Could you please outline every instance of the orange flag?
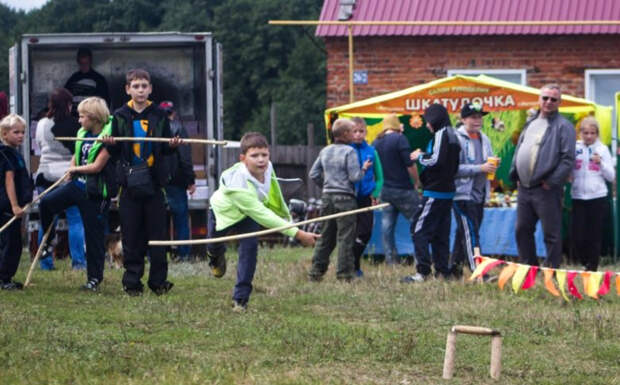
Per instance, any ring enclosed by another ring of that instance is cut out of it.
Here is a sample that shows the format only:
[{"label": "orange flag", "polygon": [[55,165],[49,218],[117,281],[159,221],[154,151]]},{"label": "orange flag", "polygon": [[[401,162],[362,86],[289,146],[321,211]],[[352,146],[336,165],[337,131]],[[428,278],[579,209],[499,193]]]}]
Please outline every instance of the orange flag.
[{"label": "orange flag", "polygon": [[[584,293],[588,294],[588,289],[590,285],[591,277],[591,272],[589,271],[581,271],[580,274],[582,281],[582,282]],[[594,297],[597,298],[599,297]]]},{"label": "orange flag", "polygon": [[515,293],[518,293],[519,290],[522,286],[523,282],[525,279],[527,274],[530,269],[530,265],[523,265],[519,264],[517,269],[512,279],[512,287]]},{"label": "orange flag", "polygon": [[617,295],[619,295],[620,297],[620,276],[618,273],[616,276],[616,285]]},{"label": "orange flag", "polygon": [[563,298],[567,301],[570,301],[565,291],[566,279],[567,270],[556,270],[555,274],[558,282],[558,286]]},{"label": "orange flag", "polygon": [[511,263],[502,269],[498,278],[498,285],[501,291],[504,287],[508,280],[512,277],[514,273],[517,269],[518,265],[513,263]]},{"label": "orange flag", "polygon": [[554,270],[546,268],[543,270],[544,274],[544,284],[546,289],[553,295],[557,297],[561,296],[560,295],[554,284],[552,279],[554,274]]}]

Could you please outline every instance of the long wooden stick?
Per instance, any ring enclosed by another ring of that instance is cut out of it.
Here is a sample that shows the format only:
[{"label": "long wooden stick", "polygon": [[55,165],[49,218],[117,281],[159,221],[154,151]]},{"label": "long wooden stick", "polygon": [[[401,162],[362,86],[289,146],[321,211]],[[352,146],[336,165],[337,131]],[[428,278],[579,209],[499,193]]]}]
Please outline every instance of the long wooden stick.
[{"label": "long wooden stick", "polygon": [[[68,174],[69,173],[65,173],[64,175],[53,184],[45,190],[29,203],[24,206],[23,211],[26,212],[33,204],[41,199],[52,190],[65,180],[65,179]],[[10,224],[16,220],[18,218],[14,215],[10,220],[1,227],[0,228],[0,233],[10,226]]]},{"label": "long wooden stick", "polygon": [[148,246],[161,246],[184,245],[192,245],[216,243],[260,236],[286,230],[290,228],[301,226],[310,223],[329,220],[336,218],[374,210],[382,209],[390,205],[387,203],[383,203],[378,205],[348,211],[311,219],[295,223],[291,223],[280,227],[253,232],[248,233],[209,239],[183,240],[171,241],[153,240],[148,242]]},{"label": "long wooden stick", "polygon": [[48,228],[42,239],[41,243],[34,258],[27,275],[24,285],[24,287],[26,287],[30,284],[31,276],[36,265],[38,261],[47,242],[47,240],[50,234],[55,222],[55,218]]},{"label": "long wooden stick", "polygon": [[[169,142],[170,138],[148,137],[114,137],[114,141],[124,142],[122,141],[141,142]],[[229,142],[220,140],[200,139],[186,138],[182,138],[182,142],[188,144],[193,143],[197,144],[218,145],[225,145]],[[102,138],[92,137],[87,138],[67,137],[55,137],[55,140],[62,141],[100,141]]]}]

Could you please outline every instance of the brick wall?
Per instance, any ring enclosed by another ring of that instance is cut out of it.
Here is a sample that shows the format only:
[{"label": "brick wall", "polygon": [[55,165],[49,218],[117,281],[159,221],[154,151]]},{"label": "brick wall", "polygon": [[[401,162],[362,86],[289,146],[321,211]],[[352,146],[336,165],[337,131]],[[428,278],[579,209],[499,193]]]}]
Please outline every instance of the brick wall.
[{"label": "brick wall", "polygon": [[[537,87],[553,82],[559,83],[567,94],[583,97],[585,84],[584,75],[586,69],[620,68],[620,37],[613,35],[583,35],[579,36],[499,36],[433,37],[354,37],[354,69],[368,71],[368,85],[354,85],[355,100],[360,100],[409,87],[446,76],[449,69],[527,69],[527,85]],[[326,38],[327,60],[327,108],[349,103],[348,76],[348,47],[346,38]]]}]

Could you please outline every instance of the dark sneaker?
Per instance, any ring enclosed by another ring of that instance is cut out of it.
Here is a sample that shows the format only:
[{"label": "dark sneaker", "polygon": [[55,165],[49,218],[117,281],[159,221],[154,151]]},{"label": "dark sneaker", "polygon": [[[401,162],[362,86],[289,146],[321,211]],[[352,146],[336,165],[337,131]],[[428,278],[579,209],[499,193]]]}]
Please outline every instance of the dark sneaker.
[{"label": "dark sneaker", "polygon": [[87,281],[84,285],[79,288],[84,291],[89,291],[96,292],[99,290],[99,286],[100,282],[97,278],[92,278]]},{"label": "dark sneaker", "polygon": [[143,293],[143,289],[141,288],[131,288],[125,287],[123,288],[126,294],[133,297],[141,296]]},{"label": "dark sneaker", "polygon": [[223,277],[226,272],[226,259],[224,255],[218,256],[214,256],[208,253],[209,260],[209,264],[212,273],[214,277],[219,278]]},{"label": "dark sneaker", "polygon": [[245,312],[247,309],[247,302],[243,302],[235,300],[233,300],[232,310],[235,312]]},{"label": "dark sneaker", "polygon": [[358,278],[362,278],[364,275],[363,271],[360,269],[355,272],[355,276]]},{"label": "dark sneaker", "polygon": [[402,283],[417,283],[424,282],[425,280],[425,276],[419,273],[416,273],[416,274],[403,277],[400,281]]},{"label": "dark sneaker", "polygon": [[19,282],[11,281],[5,281],[0,284],[0,288],[3,290],[22,290],[23,288],[23,284]]},{"label": "dark sneaker", "polygon": [[166,281],[161,286],[153,288],[151,288],[154,293],[159,296],[165,294],[171,290],[174,285],[172,282]]}]

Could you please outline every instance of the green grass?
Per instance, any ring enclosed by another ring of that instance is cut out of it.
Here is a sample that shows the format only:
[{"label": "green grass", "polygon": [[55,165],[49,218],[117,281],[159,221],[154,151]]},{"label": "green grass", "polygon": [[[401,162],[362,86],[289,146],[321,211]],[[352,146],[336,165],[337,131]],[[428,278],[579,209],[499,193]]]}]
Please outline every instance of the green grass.
[{"label": "green grass", "polygon": [[[446,334],[454,323],[495,327],[504,333],[501,384],[620,384],[620,299],[614,291],[602,299],[565,302],[546,293],[538,281],[537,286],[516,296],[507,290],[500,292],[495,284],[473,284],[433,281],[417,285],[400,285],[397,280],[412,269],[404,266],[397,269],[364,264],[365,279],[349,284],[336,282],[332,268],[321,284],[307,282],[305,274],[309,266],[311,249],[260,249],[254,292],[247,313],[232,312],[230,296],[234,282],[235,254],[229,253],[229,271],[223,279],[213,279],[206,264],[170,264],[170,278],[176,285],[170,294],[158,297],[148,292],[142,298],[126,297],[120,287],[121,270],[107,270],[101,293],[82,293],[76,289],[86,280],[83,272],[72,272],[65,261],[59,263],[57,272],[34,271],[33,286],[21,292],[0,292],[0,384],[423,384],[493,384],[489,377],[490,339],[458,335],[454,380],[441,380]],[[16,278],[23,280],[29,263],[25,257]]]}]

